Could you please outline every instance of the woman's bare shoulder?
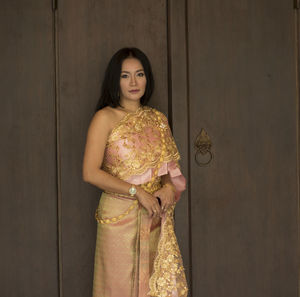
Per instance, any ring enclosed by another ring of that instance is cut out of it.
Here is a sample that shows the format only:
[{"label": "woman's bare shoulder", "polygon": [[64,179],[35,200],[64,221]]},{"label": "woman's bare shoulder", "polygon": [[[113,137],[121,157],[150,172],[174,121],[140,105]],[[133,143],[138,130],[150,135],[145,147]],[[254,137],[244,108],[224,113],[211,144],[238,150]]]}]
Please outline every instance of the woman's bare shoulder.
[{"label": "woman's bare shoulder", "polygon": [[95,117],[99,118],[103,118],[101,119],[105,120],[114,122],[118,117],[118,113],[115,110],[115,109],[109,106],[107,106],[99,110],[95,113]]},{"label": "woman's bare shoulder", "polygon": [[108,127],[108,128],[110,131],[121,118],[122,118],[123,114],[119,111],[114,108],[110,107],[111,106],[107,106],[97,111],[94,116],[95,117],[97,122],[99,122],[99,125],[104,124]]},{"label": "woman's bare shoulder", "polygon": [[100,117],[108,117],[112,115],[113,111],[112,111],[113,109],[111,107],[107,106],[103,108],[102,108],[95,113],[95,116]]},{"label": "woman's bare shoulder", "polygon": [[102,131],[106,130],[107,133],[110,129],[111,123],[111,116],[112,118],[111,111],[109,110],[110,109],[105,107],[101,109],[97,111],[96,111],[92,118],[90,126],[93,128],[91,129],[95,128],[97,130],[101,129]]}]

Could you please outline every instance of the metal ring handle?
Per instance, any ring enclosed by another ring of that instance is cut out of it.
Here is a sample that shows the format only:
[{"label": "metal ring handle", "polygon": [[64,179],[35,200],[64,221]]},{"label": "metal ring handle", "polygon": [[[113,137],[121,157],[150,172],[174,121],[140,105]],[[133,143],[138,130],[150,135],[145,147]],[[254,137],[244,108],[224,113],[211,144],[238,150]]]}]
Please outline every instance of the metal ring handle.
[{"label": "metal ring handle", "polygon": [[[197,164],[201,167],[205,166],[209,164],[213,158],[213,156],[212,152],[208,150],[205,154],[203,154],[202,154],[202,152],[199,150],[198,150],[195,155],[195,160]],[[206,162],[199,162],[198,160],[198,156],[200,152],[203,156],[204,155],[206,155],[208,153],[210,156],[209,160]]]},{"label": "metal ring handle", "polygon": [[[195,157],[195,161],[197,164],[197,165],[202,167],[208,165],[211,161],[213,159],[213,155],[211,151],[211,148],[212,144],[210,138],[205,130],[202,128],[194,143],[194,146],[196,150]],[[201,154],[202,155],[206,155],[207,153],[211,156],[210,157],[208,161],[203,163],[198,161],[198,156],[200,152]]]}]

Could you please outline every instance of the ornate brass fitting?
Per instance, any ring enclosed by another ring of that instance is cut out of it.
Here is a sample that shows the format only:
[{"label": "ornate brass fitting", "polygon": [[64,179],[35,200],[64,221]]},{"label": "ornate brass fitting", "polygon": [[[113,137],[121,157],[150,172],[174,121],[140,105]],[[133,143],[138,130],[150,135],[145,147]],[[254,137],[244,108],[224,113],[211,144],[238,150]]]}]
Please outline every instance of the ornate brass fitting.
[{"label": "ornate brass fitting", "polygon": [[[195,160],[198,165],[200,166],[204,166],[208,165],[211,161],[213,157],[213,155],[211,151],[211,148],[212,144],[210,139],[206,131],[202,128],[201,129],[200,133],[197,137],[194,143],[194,146],[196,150],[195,156]],[[202,155],[204,155],[209,154],[210,156],[208,161],[203,163],[198,161],[198,157],[199,153]]]}]

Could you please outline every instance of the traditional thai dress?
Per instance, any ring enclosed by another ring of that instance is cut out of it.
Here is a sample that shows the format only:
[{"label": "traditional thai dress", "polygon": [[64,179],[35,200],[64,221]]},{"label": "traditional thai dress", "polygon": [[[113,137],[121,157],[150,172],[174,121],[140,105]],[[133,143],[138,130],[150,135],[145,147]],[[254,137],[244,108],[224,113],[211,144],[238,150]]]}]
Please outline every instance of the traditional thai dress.
[{"label": "traditional thai dress", "polygon": [[147,106],[141,106],[135,112],[126,114],[122,119],[113,129],[108,137],[102,167],[108,173],[132,184],[139,185],[148,192],[152,194],[161,188],[161,176],[169,174],[172,182],[176,188],[175,197],[175,202],[162,217],[149,218],[148,212],[137,200],[129,195],[121,195],[107,191],[102,192],[95,216],[97,223],[97,232],[94,267],[93,292],[93,297],[145,297],[149,296],[162,297],[178,297],[187,296],[188,289],[180,251],[174,231],[174,222],[173,217],[175,205],[186,186],[186,181],[181,172],[179,162],[180,156],[165,115],[157,110]]}]

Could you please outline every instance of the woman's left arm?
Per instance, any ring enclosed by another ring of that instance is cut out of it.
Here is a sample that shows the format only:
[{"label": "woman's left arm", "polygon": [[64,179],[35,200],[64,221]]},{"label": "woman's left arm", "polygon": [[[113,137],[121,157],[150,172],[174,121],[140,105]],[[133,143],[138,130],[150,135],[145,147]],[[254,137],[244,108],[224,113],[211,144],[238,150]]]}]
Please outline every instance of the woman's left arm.
[{"label": "woman's left arm", "polygon": [[162,176],[161,179],[161,183],[163,187],[167,185],[170,185],[174,190],[175,192],[175,187],[172,182],[170,177],[169,173],[167,174]]},{"label": "woman's left arm", "polygon": [[175,187],[171,181],[169,174],[169,173],[165,175],[164,174],[161,178],[161,181],[162,187],[153,194],[153,196],[158,197],[160,198],[161,202],[161,208],[163,212],[166,212],[169,207],[175,202],[175,191],[176,191]]}]

